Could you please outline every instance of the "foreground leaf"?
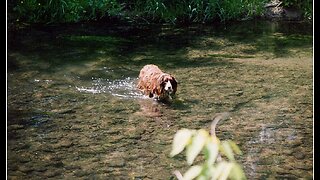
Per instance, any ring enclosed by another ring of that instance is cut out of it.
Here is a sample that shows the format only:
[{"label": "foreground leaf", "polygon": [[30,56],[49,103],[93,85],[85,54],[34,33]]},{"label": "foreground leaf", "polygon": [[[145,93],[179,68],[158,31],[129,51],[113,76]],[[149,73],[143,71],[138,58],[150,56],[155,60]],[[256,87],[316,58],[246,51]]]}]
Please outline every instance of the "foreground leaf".
[{"label": "foreground leaf", "polygon": [[172,150],[170,154],[171,158],[172,157],[178,154],[182,151],[183,151],[185,147],[190,141],[191,137],[193,133],[193,131],[186,129],[181,129],[183,130],[179,130],[175,135],[173,141],[173,145]]},{"label": "foreground leaf", "polygon": [[185,180],[191,180],[195,178],[200,175],[200,174],[202,170],[202,166],[196,165],[197,166],[193,166],[190,168],[189,169],[184,175],[183,178]]},{"label": "foreground leaf", "polygon": [[206,143],[205,148],[205,154],[207,162],[209,165],[213,165],[216,160],[217,157],[219,152],[219,148],[218,143],[213,142],[215,141],[210,140]]},{"label": "foreground leaf", "polygon": [[236,154],[240,154],[241,156],[242,153],[240,149],[236,143],[230,140],[229,142],[228,140],[228,142],[233,150]]},{"label": "foreground leaf", "polygon": [[234,161],[232,160],[236,160],[234,158],[234,154],[232,149],[228,141],[223,141],[220,147],[222,152],[225,156],[227,156],[228,159]]},{"label": "foreground leaf", "polygon": [[237,180],[246,180],[246,177],[243,170],[239,164],[235,163],[234,164],[230,172],[229,177],[230,179]]},{"label": "foreground leaf", "polygon": [[216,180],[217,179],[222,180],[226,180],[228,177],[233,165],[233,163],[224,162],[220,162],[214,170],[214,173],[212,177],[212,180]]},{"label": "foreground leaf", "polygon": [[193,138],[191,140],[191,144],[187,146],[186,153],[187,158],[187,162],[190,166],[191,165],[196,157],[201,151],[207,140],[207,139],[209,136],[208,132],[206,132],[206,131],[202,129],[198,131],[197,132]]}]

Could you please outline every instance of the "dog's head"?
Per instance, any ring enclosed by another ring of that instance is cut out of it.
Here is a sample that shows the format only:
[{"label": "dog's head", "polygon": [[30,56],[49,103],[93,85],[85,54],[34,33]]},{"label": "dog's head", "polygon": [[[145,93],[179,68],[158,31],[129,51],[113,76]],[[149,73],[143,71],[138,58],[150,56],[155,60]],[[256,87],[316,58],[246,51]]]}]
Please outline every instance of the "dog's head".
[{"label": "dog's head", "polygon": [[176,93],[177,89],[177,82],[174,77],[169,74],[164,73],[158,78],[157,83],[157,93],[160,97],[161,98],[172,98],[172,96]]}]

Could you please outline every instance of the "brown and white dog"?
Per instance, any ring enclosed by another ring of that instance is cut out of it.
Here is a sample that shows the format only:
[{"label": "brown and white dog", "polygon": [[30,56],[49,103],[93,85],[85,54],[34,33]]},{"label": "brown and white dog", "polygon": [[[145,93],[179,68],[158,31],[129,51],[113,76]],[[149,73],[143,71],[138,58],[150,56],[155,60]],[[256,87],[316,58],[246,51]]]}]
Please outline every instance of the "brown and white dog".
[{"label": "brown and white dog", "polygon": [[153,97],[159,100],[168,100],[172,99],[172,96],[176,94],[177,88],[177,82],[173,76],[169,74],[165,73],[161,70],[155,65],[151,64],[149,65],[145,65],[140,71],[138,82],[137,86],[143,93],[151,98]]}]

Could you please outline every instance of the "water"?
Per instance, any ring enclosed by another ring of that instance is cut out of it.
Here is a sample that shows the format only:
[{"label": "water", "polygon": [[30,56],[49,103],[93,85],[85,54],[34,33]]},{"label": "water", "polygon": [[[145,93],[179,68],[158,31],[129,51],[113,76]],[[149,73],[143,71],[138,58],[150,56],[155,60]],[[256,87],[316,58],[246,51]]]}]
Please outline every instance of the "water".
[{"label": "water", "polygon": [[[230,112],[230,119],[218,123],[216,132],[220,139],[231,139],[239,145],[244,155],[235,157],[243,166],[248,179],[312,179],[313,171],[313,66],[312,25],[298,22],[275,22],[253,21],[219,25],[205,26],[201,25],[185,27],[157,26],[142,26],[83,24],[54,27],[36,27],[8,33],[8,46],[7,147],[8,179],[76,179],[80,178],[93,179],[173,179],[172,171],[177,170],[184,172],[188,167],[184,155],[173,158],[169,157],[173,137],[176,131],[182,128],[198,129],[203,128],[208,130],[214,113]],[[165,71],[174,75],[178,81],[178,89],[176,98],[172,104],[162,104],[144,96],[136,88],[137,78],[142,67],[152,62]]]}]

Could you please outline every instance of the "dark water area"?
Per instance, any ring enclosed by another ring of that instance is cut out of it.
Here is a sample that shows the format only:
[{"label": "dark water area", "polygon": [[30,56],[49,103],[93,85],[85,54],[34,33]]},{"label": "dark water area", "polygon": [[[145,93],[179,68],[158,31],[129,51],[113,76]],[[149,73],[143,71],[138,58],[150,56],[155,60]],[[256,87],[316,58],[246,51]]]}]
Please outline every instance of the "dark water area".
[{"label": "dark water area", "polygon": [[[222,140],[231,139],[238,145],[244,154],[235,158],[242,165],[248,179],[313,179],[313,39],[312,24],[295,22],[245,21],[225,24],[195,25],[184,27],[165,25],[141,25],[131,26],[120,24],[80,24],[45,27],[36,26],[16,31],[8,31],[7,86],[7,179],[170,179],[174,177],[172,171],[177,169],[183,172],[189,168],[183,155],[172,158],[169,155],[174,134],[182,128],[209,130],[212,118],[216,113],[229,112],[231,117],[217,125],[217,136]],[[177,96],[171,104],[163,104],[143,96],[136,88],[139,71],[145,64],[157,64],[163,70],[175,76],[178,82]]]}]

